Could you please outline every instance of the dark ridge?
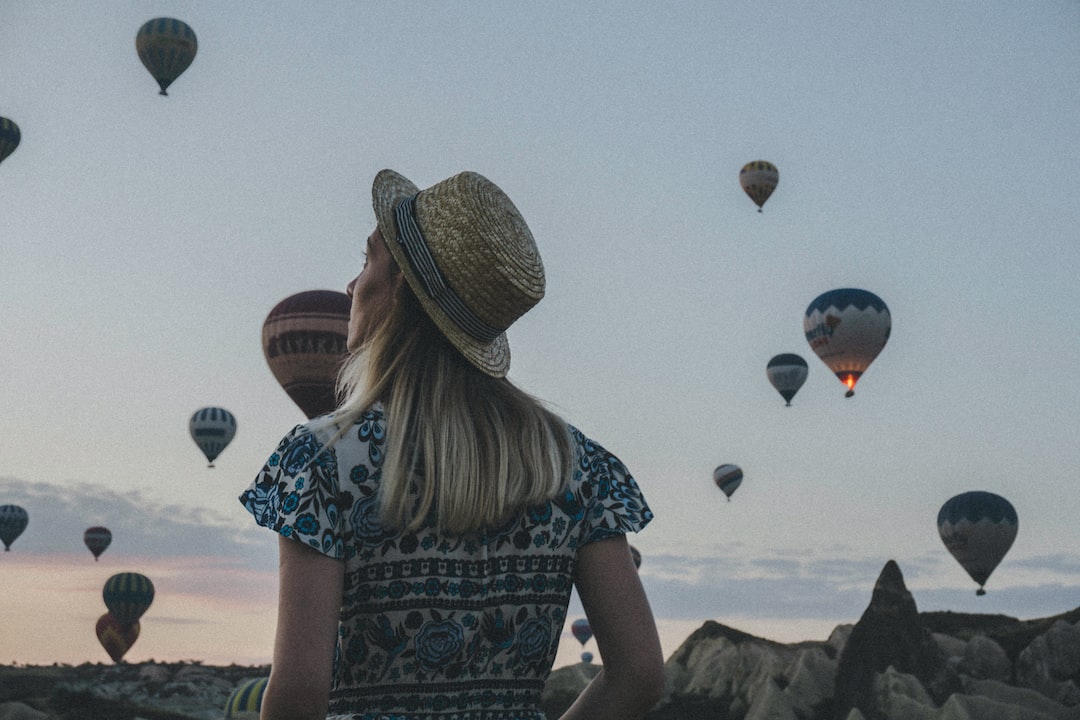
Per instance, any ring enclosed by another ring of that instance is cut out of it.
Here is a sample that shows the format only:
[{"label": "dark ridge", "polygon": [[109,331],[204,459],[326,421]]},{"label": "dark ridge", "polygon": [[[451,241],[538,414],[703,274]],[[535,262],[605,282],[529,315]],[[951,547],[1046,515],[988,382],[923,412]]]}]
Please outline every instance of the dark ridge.
[{"label": "dark ridge", "polygon": [[1061,620],[1074,625],[1080,621],[1080,606],[1073,610],[1053,616],[1023,621],[1003,615],[968,614],[945,611],[919,613],[923,623],[931,632],[949,635],[964,640],[968,640],[977,635],[983,635],[995,641],[1005,652],[1010,661],[1015,663],[1019,655],[1035,638],[1044,633],[1057,621]]}]

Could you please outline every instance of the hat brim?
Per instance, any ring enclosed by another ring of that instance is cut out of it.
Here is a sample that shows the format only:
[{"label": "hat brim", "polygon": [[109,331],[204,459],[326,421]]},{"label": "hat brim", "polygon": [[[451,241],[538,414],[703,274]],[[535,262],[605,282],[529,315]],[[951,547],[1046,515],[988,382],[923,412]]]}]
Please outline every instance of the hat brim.
[{"label": "hat brim", "polygon": [[495,377],[505,377],[510,365],[510,350],[505,332],[489,343],[481,342],[466,333],[430,298],[398,240],[395,208],[399,202],[419,193],[417,186],[405,177],[390,169],[384,169],[377,174],[372,184],[372,203],[378,226],[390,252],[411,288],[428,315],[451,343],[469,362],[486,374]]}]

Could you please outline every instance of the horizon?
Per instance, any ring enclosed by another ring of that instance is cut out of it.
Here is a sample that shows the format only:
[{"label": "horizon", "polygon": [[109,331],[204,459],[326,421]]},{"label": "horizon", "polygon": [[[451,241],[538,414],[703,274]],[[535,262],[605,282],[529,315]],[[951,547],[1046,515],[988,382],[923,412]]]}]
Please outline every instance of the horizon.
[{"label": "horizon", "polygon": [[[1074,489],[1080,458],[1080,386],[1071,381],[1080,340],[1080,205],[1073,189],[1080,184],[1080,3],[1049,0],[1036,11],[1008,2],[756,6],[732,2],[466,3],[408,6],[389,1],[224,5],[204,0],[8,2],[0,29],[0,115],[19,124],[22,142],[0,165],[0,195],[4,201],[0,436],[4,437],[0,503],[26,507],[30,524],[0,560],[5,585],[0,660],[107,657],[94,634],[103,581],[115,571],[144,571],[158,590],[128,657],[270,658],[276,600],[276,541],[236,501],[289,428],[306,420],[268,369],[261,347],[261,324],[280,300],[307,289],[342,290],[360,268],[364,240],[374,227],[369,187],[379,169],[394,168],[424,188],[467,168],[491,178],[515,201],[538,242],[547,275],[546,298],[510,329],[511,379],[620,458],[640,485],[656,519],[630,541],[644,556],[640,573],[661,630],[665,656],[706,619],[777,641],[812,640],[859,618],[885,561],[895,558],[920,609],[1038,618],[1071,610],[1080,596],[1080,527]],[[892,334],[851,397],[807,343],[802,319],[811,300],[834,288],[862,288],[881,297],[892,315]],[[985,598],[942,544],[935,521],[943,502],[970,489],[1007,497],[1020,518],[1016,542],[987,582]],[[155,15],[182,18],[199,38],[195,60],[163,96],[135,52],[136,31]],[[190,416],[206,405],[226,408],[237,418],[237,434],[210,469],[187,431]],[[795,352],[809,364],[807,380],[787,408],[765,374],[770,357]],[[740,167],[760,158],[778,167],[779,185],[760,211],[738,184]],[[744,479],[728,502],[712,481],[713,468],[728,463],[741,467]],[[114,540],[96,564],[80,538],[91,525],[109,526]],[[565,630],[557,666],[585,650]]]}]

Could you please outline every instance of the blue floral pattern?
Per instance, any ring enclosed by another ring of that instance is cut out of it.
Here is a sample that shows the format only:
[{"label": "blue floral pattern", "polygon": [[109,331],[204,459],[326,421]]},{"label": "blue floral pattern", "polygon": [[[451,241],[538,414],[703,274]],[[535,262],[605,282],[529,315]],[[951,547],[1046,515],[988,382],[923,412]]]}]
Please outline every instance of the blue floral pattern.
[{"label": "blue floral pattern", "polygon": [[385,449],[385,421],[379,406],[360,417],[349,432],[328,449],[305,424],[286,435],[241,500],[257,523],[345,562],[345,585],[329,720],[542,720],[540,697],[557,650],[570,597],[576,550],[584,544],[642,529],[653,517],[634,479],[618,459],[574,427],[569,428],[576,455],[574,470],[565,490],[552,501],[528,508],[499,526],[467,537],[441,537],[430,527],[406,534],[384,526],[379,519],[377,495]]}]

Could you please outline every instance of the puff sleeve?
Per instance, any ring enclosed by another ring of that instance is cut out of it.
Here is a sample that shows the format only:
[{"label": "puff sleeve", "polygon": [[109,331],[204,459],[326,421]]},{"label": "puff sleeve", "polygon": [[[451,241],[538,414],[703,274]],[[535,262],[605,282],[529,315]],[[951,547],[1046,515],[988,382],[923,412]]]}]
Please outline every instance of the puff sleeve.
[{"label": "puff sleeve", "polygon": [[574,499],[582,514],[578,546],[617,535],[640,531],[653,519],[653,515],[638,485],[621,460],[596,442],[584,436],[574,428],[570,430],[578,448],[573,482],[567,492],[578,496]]},{"label": "puff sleeve", "polygon": [[339,501],[339,486],[336,457],[333,448],[325,448],[306,425],[298,425],[283,438],[253,482],[238,498],[259,525],[301,542],[332,558],[341,559],[345,556]]}]

